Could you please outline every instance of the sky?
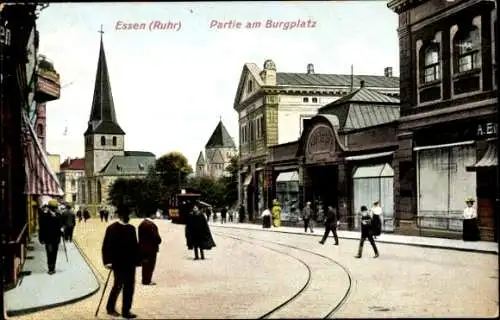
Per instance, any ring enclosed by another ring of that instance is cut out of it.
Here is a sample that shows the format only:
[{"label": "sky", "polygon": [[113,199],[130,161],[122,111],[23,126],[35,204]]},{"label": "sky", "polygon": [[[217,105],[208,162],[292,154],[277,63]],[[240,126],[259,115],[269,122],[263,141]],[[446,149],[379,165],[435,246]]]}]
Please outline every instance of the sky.
[{"label": "sky", "polygon": [[[315,2],[296,1],[290,2],[119,3],[51,3],[49,7],[41,12],[37,25],[40,35],[39,53],[51,60],[61,77],[62,90],[60,99],[47,103],[47,152],[61,155],[62,161],[67,157],[84,157],[83,133],[86,129],[91,107],[100,41],[100,26],[104,31],[103,39],[114,102],[119,124],[125,132],[125,150],[151,151],[158,157],[171,151],[181,151],[193,166],[220,119],[238,144],[238,114],[233,108],[237,88],[244,64],[254,62],[262,69],[265,59],[273,59],[279,72],[306,72],[307,63],[314,63],[315,73],[348,74],[353,63],[355,74],[383,75],[384,67],[392,66],[395,77],[399,75],[398,16],[387,7],[387,1],[333,1]],[[266,28],[267,19],[274,22],[311,21],[308,28]],[[149,29],[156,21],[177,23],[176,29]],[[144,30],[122,30],[123,23],[146,24]],[[241,22],[241,28],[217,28],[218,23]],[[257,21],[263,22],[260,28],[246,29],[246,23]]]}]

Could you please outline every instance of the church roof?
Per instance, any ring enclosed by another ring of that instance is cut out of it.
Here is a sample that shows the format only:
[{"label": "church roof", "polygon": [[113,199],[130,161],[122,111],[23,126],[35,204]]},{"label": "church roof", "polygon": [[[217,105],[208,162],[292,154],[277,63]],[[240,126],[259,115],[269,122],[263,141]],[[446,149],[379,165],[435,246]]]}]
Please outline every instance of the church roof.
[{"label": "church roof", "polygon": [[203,153],[204,152],[200,151],[199,156],[196,163],[199,165],[201,165],[205,163],[205,159],[204,158]]},{"label": "church roof", "polygon": [[117,121],[111,88],[104,49],[102,35],[101,38],[100,46],[93,98],[92,107],[87,129],[85,135],[98,133],[103,134],[114,134],[121,135],[126,134],[119,125]]},{"label": "church roof", "polygon": [[213,164],[224,164],[224,158],[222,154],[221,150],[215,150],[214,154],[213,155],[212,159],[210,159],[210,163]]},{"label": "church roof", "polygon": [[106,165],[100,172],[100,174],[105,175],[117,176],[124,175],[146,175],[150,167],[154,166],[156,160],[154,156],[122,156],[114,155]]},{"label": "church roof", "polygon": [[236,147],[234,142],[232,138],[223,124],[221,120],[219,122],[213,133],[205,146],[205,148],[234,148]]},{"label": "church roof", "polygon": [[157,157],[153,153],[145,151],[124,151],[124,155],[127,156],[140,156]]}]

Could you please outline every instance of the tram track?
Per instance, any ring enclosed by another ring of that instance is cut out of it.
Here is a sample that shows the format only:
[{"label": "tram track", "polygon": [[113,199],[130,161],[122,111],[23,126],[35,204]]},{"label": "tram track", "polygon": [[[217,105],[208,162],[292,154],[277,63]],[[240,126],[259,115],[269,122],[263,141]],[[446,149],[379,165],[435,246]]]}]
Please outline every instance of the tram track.
[{"label": "tram track", "polygon": [[[312,263],[291,253],[266,246],[256,242],[262,242],[283,248],[286,248],[318,257],[320,257],[329,263],[333,263],[338,266],[347,279],[347,288],[339,300],[333,307],[328,306],[328,312],[321,318],[326,319],[332,317],[348,300],[354,288],[352,275],[348,269],[340,263],[325,255],[309,250],[295,246],[279,242],[261,239],[247,235],[242,235],[219,232],[212,232],[216,235],[259,246],[267,249],[290,257],[298,261],[306,267],[308,271],[308,278],[305,284],[291,297],[273,308],[258,319],[291,317],[288,313],[294,312],[293,317],[297,317],[296,312],[306,312],[305,317],[309,317],[312,315],[304,309],[304,304],[306,309],[313,303],[320,304],[322,301],[321,293],[317,292],[318,289],[311,288],[313,281],[313,264],[315,264],[319,275],[323,272],[327,271],[331,272],[333,270],[323,268],[320,263],[316,262]],[[317,280],[314,284],[318,286]],[[320,278],[320,285],[322,283]]]}]

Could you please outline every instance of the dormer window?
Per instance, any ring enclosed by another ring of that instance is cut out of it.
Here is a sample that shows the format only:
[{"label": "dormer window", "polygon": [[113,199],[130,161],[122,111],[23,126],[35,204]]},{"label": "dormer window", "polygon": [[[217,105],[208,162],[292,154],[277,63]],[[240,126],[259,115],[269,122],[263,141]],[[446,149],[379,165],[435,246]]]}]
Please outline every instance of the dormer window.
[{"label": "dormer window", "polygon": [[440,79],[439,51],[439,47],[435,44],[431,44],[425,51],[424,56],[424,66],[423,71],[424,83],[432,82]]},{"label": "dormer window", "polygon": [[104,136],[101,136],[100,140],[101,146],[105,146],[106,144],[106,140]]},{"label": "dormer window", "polygon": [[459,30],[455,37],[453,41],[455,56],[454,73],[461,73],[480,68],[481,66],[480,52],[481,40],[479,29],[475,26],[470,26],[466,28]]}]

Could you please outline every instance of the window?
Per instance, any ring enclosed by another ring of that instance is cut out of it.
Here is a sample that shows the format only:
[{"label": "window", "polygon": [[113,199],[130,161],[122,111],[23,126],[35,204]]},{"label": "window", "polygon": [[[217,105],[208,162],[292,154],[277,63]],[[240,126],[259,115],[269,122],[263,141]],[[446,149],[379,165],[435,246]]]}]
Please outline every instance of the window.
[{"label": "window", "polygon": [[264,117],[261,117],[259,120],[260,122],[261,136],[264,136],[265,134],[265,126]]},{"label": "window", "polygon": [[106,143],[105,137],[103,136],[101,136],[100,140],[101,146],[104,146]]},{"label": "window", "polygon": [[480,50],[481,40],[479,30],[476,26],[471,26],[467,28],[460,30],[456,35],[453,41],[454,51],[455,56],[454,73],[461,73],[480,68],[481,67]]},{"label": "window", "polygon": [[114,136],[112,139],[112,143],[114,147],[115,146],[117,145],[117,137]]},{"label": "window", "polygon": [[318,103],[318,98],[317,97],[313,97],[312,100],[313,103]]},{"label": "window", "polygon": [[439,49],[437,45],[433,44],[426,49],[424,53],[424,60],[423,77],[424,83],[432,82],[440,79],[440,66]]},{"label": "window", "polygon": [[72,202],[75,203],[76,203],[77,196],[78,195],[74,194],[72,196]]},{"label": "window", "polygon": [[88,203],[92,203],[92,198],[93,200],[92,193],[92,186],[90,181],[88,181],[87,186],[88,184],[87,188],[88,196]]},{"label": "window", "polygon": [[101,183],[99,180],[97,183],[97,203],[101,203],[102,201],[102,188]]},{"label": "window", "polygon": [[71,186],[73,190],[76,186],[76,180],[74,179],[71,180]]},{"label": "window", "polygon": [[253,82],[254,81],[250,80],[248,82],[247,88],[247,92],[248,94],[253,92]]},{"label": "window", "polygon": [[309,102],[309,98],[307,97],[303,97],[303,101],[304,103],[308,103]]}]

